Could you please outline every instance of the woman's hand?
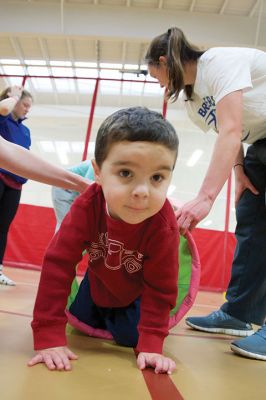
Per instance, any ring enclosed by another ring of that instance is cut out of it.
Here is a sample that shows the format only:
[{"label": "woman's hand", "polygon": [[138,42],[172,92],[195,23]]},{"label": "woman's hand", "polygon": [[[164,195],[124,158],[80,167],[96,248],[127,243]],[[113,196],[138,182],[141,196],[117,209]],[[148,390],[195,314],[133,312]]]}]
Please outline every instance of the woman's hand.
[{"label": "woman's hand", "polygon": [[176,215],[180,233],[185,234],[188,230],[190,231],[203,219],[208,215],[211,209],[213,202],[206,197],[202,197],[198,196],[196,198],[189,202],[185,204],[176,211],[175,210],[175,215]]},{"label": "woman's hand", "polygon": [[5,116],[6,116],[11,113],[18,101],[20,100],[22,92],[22,88],[18,86],[12,86],[8,92],[7,93],[7,97],[0,101],[0,115]]},{"label": "woman's hand", "polygon": [[81,176],[77,175],[76,176],[76,181],[77,187],[76,191],[77,191],[81,193],[85,191],[85,190],[94,182],[90,180]]},{"label": "woman's hand", "polygon": [[17,100],[19,100],[22,94],[22,87],[18,86],[12,86],[9,91],[8,94],[8,96],[13,98],[17,98]]},{"label": "woman's hand", "polygon": [[251,191],[254,195],[258,195],[259,193],[258,191],[245,174],[242,166],[240,165],[235,167],[235,207],[236,207],[243,192],[247,189]]},{"label": "woman's hand", "polygon": [[28,363],[28,366],[33,366],[40,363],[44,363],[49,370],[64,370],[68,371],[72,369],[71,365],[70,360],[75,360],[79,357],[75,354],[65,346],[57,347],[40,350],[37,353]]},{"label": "woman's hand", "polygon": [[142,370],[146,368],[146,367],[150,367],[154,368],[156,374],[162,373],[166,373],[170,374],[176,369],[176,365],[174,361],[169,358],[162,355],[163,354],[154,353],[140,352],[137,358],[137,364],[138,368]]}]

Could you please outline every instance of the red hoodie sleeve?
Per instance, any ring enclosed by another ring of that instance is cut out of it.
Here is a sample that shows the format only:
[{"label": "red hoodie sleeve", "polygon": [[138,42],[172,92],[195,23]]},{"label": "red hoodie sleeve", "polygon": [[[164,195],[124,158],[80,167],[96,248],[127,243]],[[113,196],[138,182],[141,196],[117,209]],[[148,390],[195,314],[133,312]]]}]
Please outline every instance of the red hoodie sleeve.
[{"label": "red hoodie sleeve", "polygon": [[143,352],[149,352],[162,353],[163,343],[165,338],[168,334],[169,318],[170,310],[176,305],[177,291],[178,267],[178,254],[179,236],[177,228],[171,227],[159,230],[155,233],[150,241],[148,257],[144,264],[144,288],[141,300],[141,310],[140,321],[138,326],[139,334],[139,338],[137,350]]},{"label": "red hoodie sleeve", "polygon": [[65,314],[65,309],[72,282],[76,274],[75,269],[77,263],[81,260],[83,251],[86,247],[86,242],[84,238],[89,238],[89,227],[88,202],[85,194],[76,199],[57,233],[51,241],[44,257],[41,276],[38,291],[34,309],[32,325],[34,340],[34,347],[36,350],[41,349],[66,345],[66,341],[65,328],[67,320]]}]

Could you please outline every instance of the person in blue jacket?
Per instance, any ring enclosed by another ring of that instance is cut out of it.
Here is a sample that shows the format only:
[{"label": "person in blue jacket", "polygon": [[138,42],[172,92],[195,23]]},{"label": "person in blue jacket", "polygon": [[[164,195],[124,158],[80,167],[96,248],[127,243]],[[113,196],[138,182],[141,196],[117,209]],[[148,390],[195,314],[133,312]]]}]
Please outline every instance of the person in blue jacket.
[{"label": "person in blue jacket", "polygon": [[[83,192],[88,187],[88,181],[83,177],[56,165],[52,164],[17,144],[7,141],[0,134],[0,167],[11,172],[26,178],[50,185],[53,185],[67,189]],[[0,101],[0,115],[5,116],[11,113],[21,95],[22,88],[14,85],[8,94],[10,96]]]},{"label": "person in blue jacket", "polygon": [[[10,97],[14,99],[13,107],[7,115],[0,113],[0,136],[6,140],[29,150],[31,143],[30,131],[23,123],[23,122],[32,105],[33,98],[31,94],[24,89],[15,86],[6,88],[0,95],[0,101],[1,101]],[[6,247],[8,233],[10,225],[16,214],[20,200],[22,187],[26,183],[27,179],[12,173],[0,167],[0,284],[10,285],[14,286],[16,284],[3,273],[3,260]]]}]

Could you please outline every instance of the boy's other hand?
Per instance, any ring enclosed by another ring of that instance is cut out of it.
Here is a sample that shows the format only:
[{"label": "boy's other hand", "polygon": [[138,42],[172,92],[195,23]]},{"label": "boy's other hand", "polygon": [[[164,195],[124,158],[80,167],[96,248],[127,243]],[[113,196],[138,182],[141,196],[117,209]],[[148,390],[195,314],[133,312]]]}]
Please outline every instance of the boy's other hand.
[{"label": "boy's other hand", "polygon": [[156,370],[155,371],[156,374],[161,373],[166,373],[170,374],[176,369],[176,365],[174,361],[169,358],[162,355],[163,354],[152,353],[140,352],[137,358],[137,362],[138,368],[142,370],[146,368],[147,367],[152,367]]},{"label": "boy's other hand", "polygon": [[71,365],[70,360],[75,360],[79,357],[75,354],[65,346],[61,347],[57,347],[40,350],[37,353],[27,364],[29,366],[33,366],[40,363],[44,363],[49,370],[64,370],[68,371],[72,369]]}]

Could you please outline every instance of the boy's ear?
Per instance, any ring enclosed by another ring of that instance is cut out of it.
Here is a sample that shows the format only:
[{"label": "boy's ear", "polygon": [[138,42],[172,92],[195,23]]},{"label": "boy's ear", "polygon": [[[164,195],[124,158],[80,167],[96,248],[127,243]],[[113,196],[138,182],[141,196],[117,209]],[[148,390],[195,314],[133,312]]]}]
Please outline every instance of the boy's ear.
[{"label": "boy's ear", "polygon": [[95,160],[96,159],[92,159],[91,162],[94,170],[94,174],[95,182],[99,184],[101,184],[100,179],[100,169]]}]

